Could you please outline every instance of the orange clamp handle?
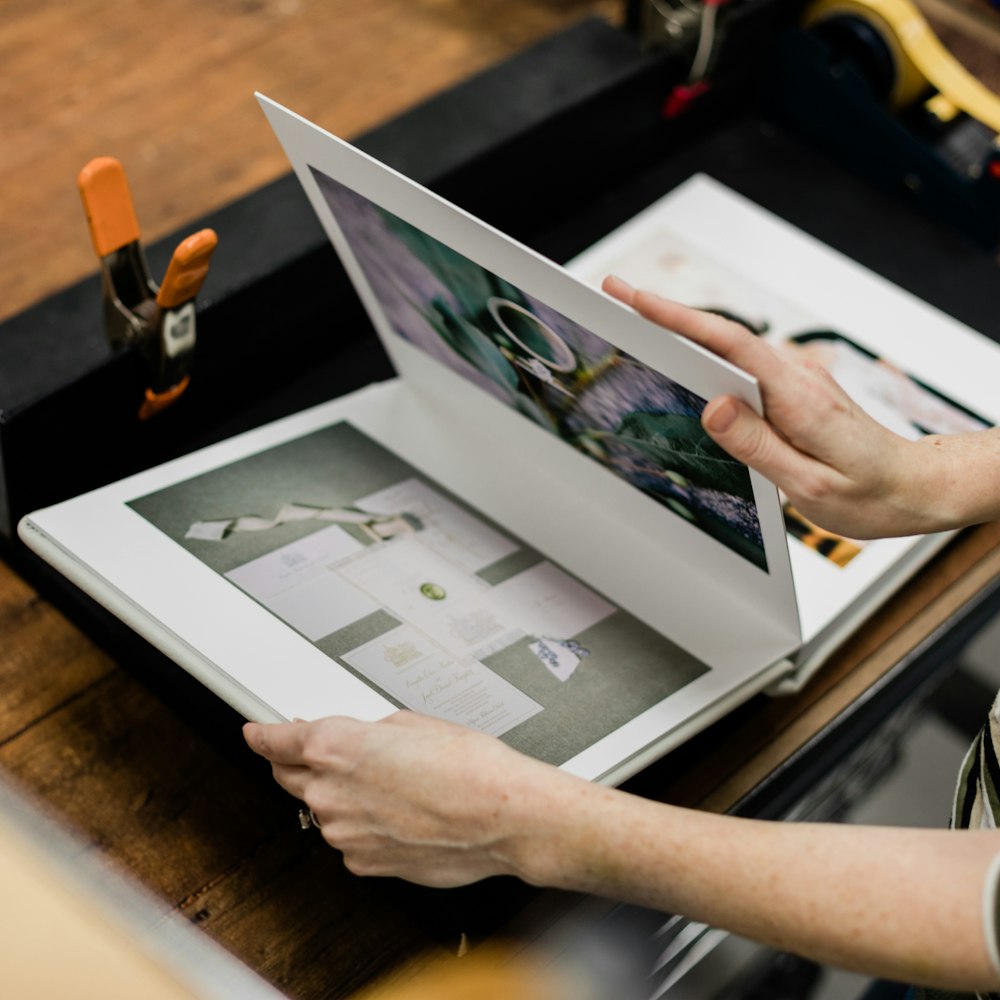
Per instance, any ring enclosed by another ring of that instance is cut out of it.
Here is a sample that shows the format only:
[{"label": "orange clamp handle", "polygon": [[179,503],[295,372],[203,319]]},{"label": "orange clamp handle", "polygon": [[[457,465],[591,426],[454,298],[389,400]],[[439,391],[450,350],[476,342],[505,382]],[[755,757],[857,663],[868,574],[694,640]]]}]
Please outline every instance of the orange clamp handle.
[{"label": "orange clamp handle", "polygon": [[212,229],[204,229],[184,239],[175,250],[156,298],[157,304],[164,309],[174,308],[194,298],[200,289],[208,272],[210,260],[218,242],[217,234]]},{"label": "orange clamp handle", "polygon": [[140,421],[146,421],[172,404],[184,393],[190,382],[190,376],[184,376],[179,383],[160,393],[155,392],[150,388],[145,389],[144,398],[137,415]]},{"label": "orange clamp handle", "polygon": [[78,176],[78,186],[82,197],[92,241],[97,255],[102,258],[139,239],[140,231],[124,169],[121,163],[113,157],[99,157],[92,160],[83,168]]}]

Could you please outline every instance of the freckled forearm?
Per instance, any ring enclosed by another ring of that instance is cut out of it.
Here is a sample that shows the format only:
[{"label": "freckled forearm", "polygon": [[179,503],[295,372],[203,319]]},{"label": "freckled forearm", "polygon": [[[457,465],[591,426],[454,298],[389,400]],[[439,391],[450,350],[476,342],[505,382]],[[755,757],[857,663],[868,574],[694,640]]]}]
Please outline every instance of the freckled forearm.
[{"label": "freckled forearm", "polygon": [[873,975],[965,990],[998,989],[1000,978],[990,964],[981,926],[981,892],[987,867],[1000,845],[994,833],[889,829],[829,824],[796,824],[743,820],[666,806],[591,785],[589,789],[561,788],[557,802],[532,824],[534,835],[518,872],[532,882],[611,897],[703,921],[768,944]]}]

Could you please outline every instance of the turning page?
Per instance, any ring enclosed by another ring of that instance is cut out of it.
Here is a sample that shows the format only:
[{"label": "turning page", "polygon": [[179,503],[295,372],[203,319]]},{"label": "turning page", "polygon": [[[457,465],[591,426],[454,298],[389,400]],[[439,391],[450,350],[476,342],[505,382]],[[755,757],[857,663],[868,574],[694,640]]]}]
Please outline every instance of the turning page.
[{"label": "turning page", "polygon": [[472,438],[479,458],[471,460],[438,440],[408,452],[419,465],[652,626],[711,664],[766,667],[799,645],[798,621],[780,510],[774,486],[718,449],[700,427],[700,412],[711,396],[733,392],[760,408],[754,379],[699,348],[657,327],[553,264],[352,147],[265,98],[259,99],[405,382],[424,397],[454,438]]}]

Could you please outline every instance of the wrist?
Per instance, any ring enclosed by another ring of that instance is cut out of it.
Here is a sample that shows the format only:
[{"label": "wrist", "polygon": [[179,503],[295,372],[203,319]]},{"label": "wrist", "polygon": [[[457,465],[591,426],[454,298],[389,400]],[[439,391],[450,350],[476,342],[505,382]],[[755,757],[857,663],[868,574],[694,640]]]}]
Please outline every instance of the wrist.
[{"label": "wrist", "polygon": [[909,444],[913,451],[906,480],[908,510],[918,523],[920,532],[946,531],[985,521],[997,516],[994,477],[989,475],[995,463],[990,454],[988,465],[980,461],[976,453],[986,442],[982,433],[952,435],[929,435]]},{"label": "wrist", "polygon": [[512,796],[506,825],[508,832],[497,848],[508,872],[531,885],[572,890],[582,890],[581,871],[587,867],[584,846],[598,835],[591,818],[597,811],[594,799],[619,794],[546,765],[537,765],[537,770]]},{"label": "wrist", "polygon": [[[653,905],[663,900],[650,883],[650,864],[658,868],[658,876],[670,873],[670,860],[658,850],[669,837],[663,828],[673,808],[558,772],[558,782],[552,782],[543,800],[524,818],[514,851],[516,875],[529,884]],[[681,818],[673,814],[675,823]]]},{"label": "wrist", "polygon": [[926,437],[915,440],[895,439],[894,453],[885,464],[886,478],[881,487],[881,495],[875,502],[883,506],[885,524],[879,534],[903,536],[944,530],[946,517],[943,507],[942,483],[944,462],[935,438]]}]

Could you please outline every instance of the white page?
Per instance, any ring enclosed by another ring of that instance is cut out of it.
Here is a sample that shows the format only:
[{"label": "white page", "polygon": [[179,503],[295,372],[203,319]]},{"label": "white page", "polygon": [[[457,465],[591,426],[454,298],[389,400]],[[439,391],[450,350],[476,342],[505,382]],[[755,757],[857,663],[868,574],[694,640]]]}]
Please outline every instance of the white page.
[{"label": "white page", "polygon": [[[738,394],[760,408],[754,381],[724,362],[650,324],[605,295],[594,292],[556,266],[280,106],[261,97],[261,103],[404,380],[433,401],[438,443],[459,433],[476,437],[477,461],[458,461],[443,447],[406,452],[453,489],[641,618],[712,664],[745,660],[750,647],[767,650],[762,667],[799,645],[798,621],[780,512],[772,486],[752,472],[755,528],[766,570],[591,459],[534,423],[492,392],[483,377],[450,362],[449,348],[419,343],[400,332],[400,319],[389,315],[386,295],[373,292],[373,281],[388,287],[400,276],[382,273],[388,266],[381,245],[372,250],[373,231],[347,217],[373,209],[415,228],[526,296],[534,311],[565,336],[571,327],[579,339],[570,342],[579,354],[581,338],[593,338],[628,355],[629,363],[667,374],[686,391],[704,400],[723,391]],[[542,470],[555,489],[532,488],[530,480]],[[531,470],[523,484],[512,483],[510,470]],[[664,588],[663,580],[684,575],[685,587]],[[356,227],[350,240],[343,233],[346,220]],[[334,215],[331,206],[334,194],[341,200]]]},{"label": "white page", "polygon": [[[763,336],[779,341],[805,330],[828,329],[876,355],[982,417],[988,424],[1000,421],[1000,405],[995,387],[1000,371],[999,346],[703,174],[690,179],[567,265],[579,277],[596,284],[611,272],[636,285],[697,306],[725,309],[752,325],[769,325]],[[839,550],[848,561],[841,566],[790,536],[789,544],[804,641],[809,641],[921,540],[912,538],[882,539],[874,542],[850,543]],[[897,412],[872,392],[857,399],[877,418],[897,432],[912,436]],[[971,430],[983,425],[979,421],[956,419],[941,430]],[[838,363],[851,370],[850,356]],[[848,392],[859,388],[847,381]]]}]

